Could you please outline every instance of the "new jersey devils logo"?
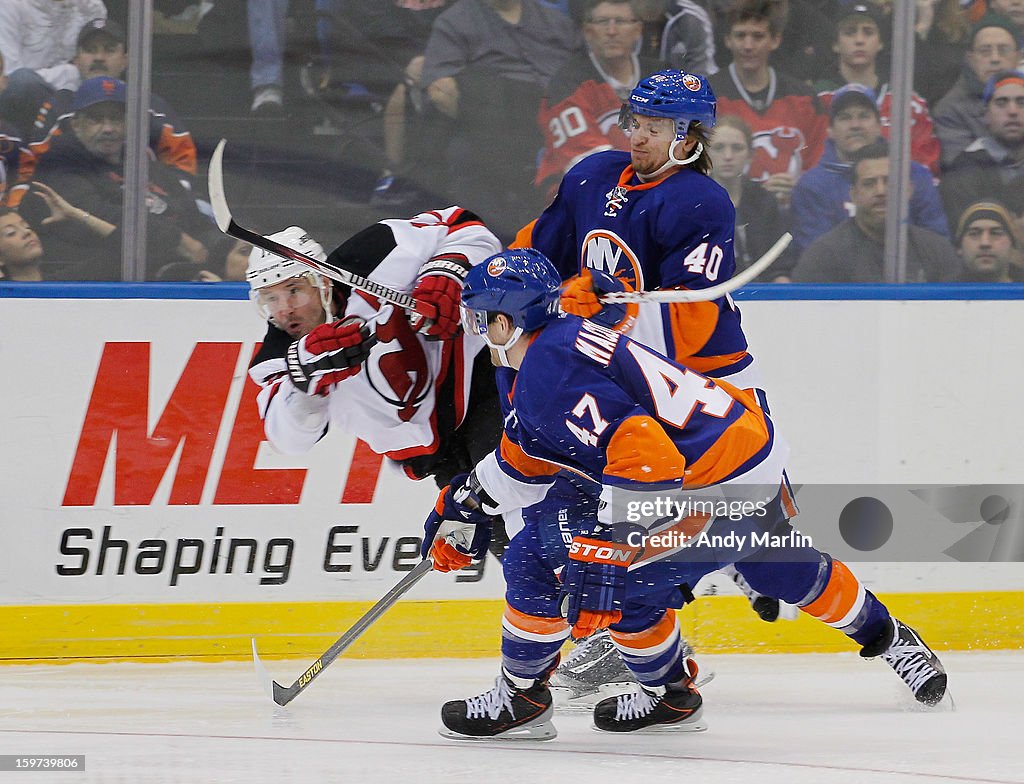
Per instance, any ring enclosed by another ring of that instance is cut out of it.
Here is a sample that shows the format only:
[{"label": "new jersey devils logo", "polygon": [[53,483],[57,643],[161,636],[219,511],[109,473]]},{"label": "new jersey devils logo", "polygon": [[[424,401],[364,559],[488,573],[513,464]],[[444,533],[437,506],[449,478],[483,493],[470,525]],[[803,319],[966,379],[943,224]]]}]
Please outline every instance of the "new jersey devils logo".
[{"label": "new jersey devils logo", "polygon": [[802,153],[807,146],[806,138],[800,129],[787,126],[782,126],[755,133],[753,140],[753,156],[749,171],[749,177],[756,181],[762,181],[772,174],[781,173],[800,174],[803,169]]},{"label": "new jersey devils logo", "polygon": [[378,322],[376,333],[379,343],[385,350],[373,352],[364,369],[369,384],[383,399],[398,409],[398,414],[402,421],[410,421],[430,391],[430,375],[425,353],[403,312],[394,308],[385,322]]}]

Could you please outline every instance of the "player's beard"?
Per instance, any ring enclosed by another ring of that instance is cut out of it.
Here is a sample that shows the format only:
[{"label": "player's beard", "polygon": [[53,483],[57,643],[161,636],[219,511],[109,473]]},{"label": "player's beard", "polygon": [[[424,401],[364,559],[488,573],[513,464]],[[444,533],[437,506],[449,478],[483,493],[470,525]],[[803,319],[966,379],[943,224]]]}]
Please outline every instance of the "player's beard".
[{"label": "player's beard", "polygon": [[635,172],[642,175],[649,175],[656,171],[669,160],[664,154],[658,155],[649,150],[642,151],[631,151],[631,162]]}]

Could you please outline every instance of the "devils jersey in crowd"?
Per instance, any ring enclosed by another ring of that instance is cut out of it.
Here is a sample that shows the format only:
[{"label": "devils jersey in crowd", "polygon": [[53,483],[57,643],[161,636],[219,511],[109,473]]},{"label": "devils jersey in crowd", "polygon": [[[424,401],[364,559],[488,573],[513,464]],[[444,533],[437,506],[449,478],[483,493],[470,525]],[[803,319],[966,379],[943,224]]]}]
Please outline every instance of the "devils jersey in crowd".
[{"label": "devils jersey in crowd", "polygon": [[[621,278],[636,290],[708,288],[730,279],[735,272],[734,243],[735,209],[726,191],[711,178],[688,168],[677,168],[659,180],[643,184],[635,175],[627,152],[607,151],[586,157],[566,174],[552,203],[537,220],[525,227],[516,238],[516,246],[534,248],[550,258],[564,280],[590,266]],[[752,362],[740,324],[740,313],[728,297],[708,302],[660,304],[642,303],[631,336],[656,351],[697,370],[719,376],[739,371]]]},{"label": "devils jersey in crowd", "polygon": [[768,88],[761,93],[754,95],[745,90],[735,74],[735,66],[730,65],[729,69],[716,73],[709,81],[717,99],[717,116],[736,115],[745,121],[753,133],[753,154],[748,173],[750,179],[760,182],[775,174],[789,173],[797,177],[815,165],[822,153],[828,129],[827,116],[822,113],[817,97],[806,85],[771,68]]},{"label": "devils jersey in crowd", "polygon": [[775,439],[774,426],[758,404],[753,390],[741,390],[724,381],[713,380],[665,358],[618,332],[572,315],[549,321],[530,345],[512,385],[511,404],[500,448],[483,460],[476,469],[480,483],[501,510],[537,502],[561,468],[583,477],[597,494],[613,488],[636,491],[701,488],[728,482],[767,486],[773,496],[780,483],[788,449],[783,441]]},{"label": "devils jersey in crowd", "polygon": [[[535,180],[536,185],[545,189],[554,188],[558,179],[582,158],[594,152],[611,149],[628,150],[629,141],[617,123],[619,112],[634,84],[618,84],[602,70],[591,53],[583,52],[575,55],[551,80],[538,114],[538,123],[544,136],[544,147]],[[639,75],[650,73],[658,69],[658,62],[646,58],[633,56],[633,71]]]},{"label": "devils jersey in crowd", "polygon": [[[285,355],[292,338],[272,324],[250,369],[251,378],[262,387],[257,401],[268,440],[283,453],[303,453],[309,449],[333,426],[361,438],[376,452],[400,462],[415,479],[430,473],[440,476],[431,458],[440,458],[455,430],[463,425],[470,407],[483,401],[471,399],[471,391],[485,396],[490,383],[494,422],[500,423],[491,367],[480,337],[461,335],[450,341],[428,340],[412,330],[406,311],[359,291],[351,291],[343,315],[372,320],[377,342],[360,372],[331,387],[325,406],[311,407],[308,399],[287,377]],[[407,220],[384,220],[357,233],[329,256],[331,263],[401,292],[412,292],[421,266],[430,258],[460,256],[474,265],[502,249],[499,241],[474,214],[455,206],[442,210],[423,213]],[[496,435],[481,447],[480,455],[494,446]],[[467,457],[459,462],[470,467],[474,461]]]}]

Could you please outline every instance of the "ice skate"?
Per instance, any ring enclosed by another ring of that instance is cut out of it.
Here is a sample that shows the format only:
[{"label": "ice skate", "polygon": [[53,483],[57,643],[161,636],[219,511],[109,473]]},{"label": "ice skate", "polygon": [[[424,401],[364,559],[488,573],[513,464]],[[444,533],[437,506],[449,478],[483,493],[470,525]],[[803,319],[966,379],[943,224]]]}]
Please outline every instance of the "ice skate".
[{"label": "ice skate", "polygon": [[557,710],[591,710],[601,698],[627,692],[638,682],[626,666],[614,644],[607,629],[602,629],[589,637],[581,640],[552,675],[549,682]]},{"label": "ice skate", "polygon": [[918,702],[930,706],[937,706],[946,694],[947,676],[939,659],[914,630],[895,618],[891,618],[891,626],[873,642],[864,646],[859,654],[865,658],[882,657],[902,679],[911,690]]},{"label": "ice skate", "polygon": [[638,683],[627,693],[605,699],[598,703],[594,711],[594,728],[608,732],[697,732],[707,730],[707,725],[702,719],[702,696],[692,685],[698,670],[692,659],[686,662],[691,675],[679,686],[649,687]]},{"label": "ice skate", "polygon": [[[613,643],[608,629],[603,629],[580,641],[550,678],[549,685],[553,695],[556,711],[591,711],[600,699],[628,692],[637,684],[636,678],[624,663]],[[707,671],[694,685],[699,688],[711,681],[715,676],[714,671]],[[694,654],[693,648],[683,639],[682,656],[690,659]]]},{"label": "ice skate", "polygon": [[535,681],[528,687],[519,686],[503,671],[495,681],[495,686],[483,694],[463,700],[448,701],[442,708],[441,715],[444,726],[438,731],[442,736],[462,740],[498,739],[503,740],[550,740],[558,735],[551,721],[553,709],[551,692],[543,681]]}]

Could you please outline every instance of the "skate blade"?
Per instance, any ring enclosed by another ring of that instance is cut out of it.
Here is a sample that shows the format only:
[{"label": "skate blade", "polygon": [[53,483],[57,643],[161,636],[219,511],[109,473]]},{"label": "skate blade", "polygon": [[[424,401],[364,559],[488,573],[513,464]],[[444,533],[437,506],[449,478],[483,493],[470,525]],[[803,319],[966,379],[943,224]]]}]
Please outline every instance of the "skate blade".
[{"label": "skate blade", "polygon": [[700,673],[700,677],[693,683],[693,687],[698,689],[703,687],[712,681],[716,676],[715,671],[708,670],[708,671]]},{"label": "skate blade", "polygon": [[598,702],[609,697],[614,697],[628,692],[637,686],[635,681],[623,681],[602,684],[595,689],[584,693],[575,693],[573,689],[568,687],[550,687],[556,711],[570,713],[592,711]]},{"label": "skate blade", "polygon": [[549,687],[552,694],[554,708],[557,713],[583,713],[592,711],[602,696],[597,690],[583,694],[576,694],[571,688]]},{"label": "skate blade", "polygon": [[438,729],[438,733],[443,737],[461,741],[548,741],[557,737],[557,730],[550,721],[534,725],[524,725],[493,736],[470,736],[455,732],[444,726]]}]

